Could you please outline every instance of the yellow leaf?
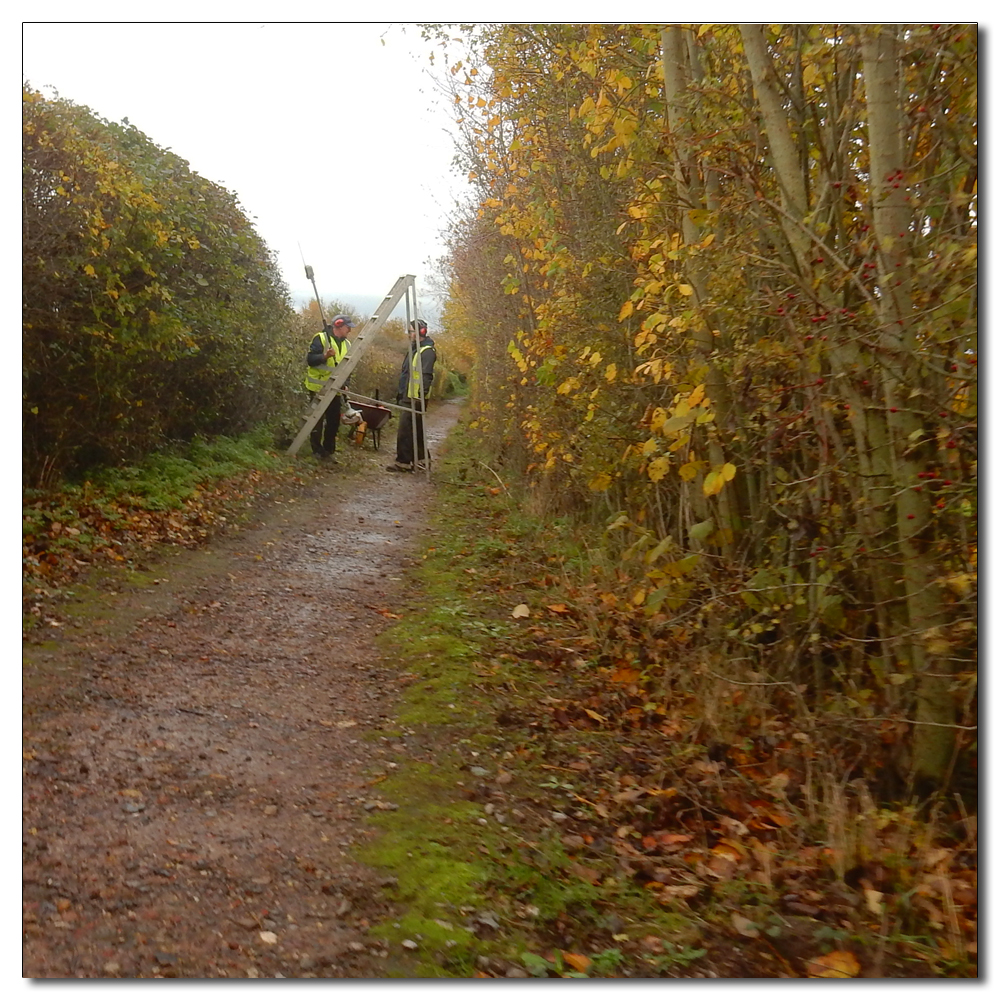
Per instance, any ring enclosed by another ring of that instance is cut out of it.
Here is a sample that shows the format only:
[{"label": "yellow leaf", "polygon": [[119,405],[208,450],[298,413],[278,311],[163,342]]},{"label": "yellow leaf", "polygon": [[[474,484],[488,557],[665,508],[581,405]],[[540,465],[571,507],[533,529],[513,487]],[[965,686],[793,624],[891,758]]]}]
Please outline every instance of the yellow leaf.
[{"label": "yellow leaf", "polygon": [[600,473],[592,479],[588,485],[590,490],[597,492],[607,490],[611,484],[613,478],[607,473]]},{"label": "yellow leaf", "polygon": [[732,463],[725,463],[720,471],[723,480],[727,482],[732,480],[735,476],[737,469]]},{"label": "yellow leaf", "polygon": [[650,429],[655,432],[660,430],[666,421],[667,417],[666,411],[661,407],[656,407],[653,412],[650,422]]},{"label": "yellow leaf", "polygon": [[689,394],[687,401],[691,407],[697,406],[705,397],[705,384],[700,384]]},{"label": "yellow leaf", "polygon": [[607,721],[605,717],[594,711],[590,709],[585,709],[585,713],[591,718],[602,723]]},{"label": "yellow leaf", "polygon": [[89,276],[95,276],[96,272],[93,266],[89,264],[86,264],[83,269],[85,274]]},{"label": "yellow leaf", "polygon": [[968,597],[977,578],[977,573],[961,573],[944,579],[944,584],[957,595],[963,598]]},{"label": "yellow leaf", "polygon": [[669,469],[669,458],[666,456],[660,456],[653,460],[649,465],[647,469],[647,473],[651,481],[658,482],[665,477]]},{"label": "yellow leaf", "polygon": [[681,295],[687,296],[691,296],[695,293],[693,287],[687,284],[678,284],[678,290]]},{"label": "yellow leaf", "polygon": [[689,462],[679,468],[678,473],[680,477],[683,481],[692,481],[697,475],[700,462]]},{"label": "yellow leaf", "polygon": [[644,603],[646,596],[646,590],[640,587],[633,595],[631,600],[633,605],[638,607]]},{"label": "yellow leaf", "polygon": [[807,964],[807,975],[812,978],[851,978],[857,975],[861,968],[853,953],[844,951],[835,951],[826,955],[815,958]]},{"label": "yellow leaf", "polygon": [[615,382],[617,375],[617,368],[616,364],[612,363],[606,367],[605,374],[606,381],[610,383]]},{"label": "yellow leaf", "polygon": [[514,608],[511,614],[511,618],[525,618],[530,617],[530,611],[527,605],[522,603]]},{"label": "yellow leaf", "polygon": [[632,301],[626,301],[621,308],[618,318],[619,322],[632,315],[634,308]]},{"label": "yellow leaf", "polygon": [[716,471],[712,471],[706,475],[703,485],[703,493],[706,497],[716,495],[723,489],[725,482],[720,473]]}]

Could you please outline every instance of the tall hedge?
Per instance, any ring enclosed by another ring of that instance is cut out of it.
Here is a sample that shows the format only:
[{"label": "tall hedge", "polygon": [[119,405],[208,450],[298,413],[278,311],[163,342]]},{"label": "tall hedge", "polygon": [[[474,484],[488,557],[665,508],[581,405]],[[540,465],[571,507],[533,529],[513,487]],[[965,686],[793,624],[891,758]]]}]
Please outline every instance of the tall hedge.
[{"label": "tall hedge", "polygon": [[294,313],[271,251],[257,234],[234,194],[196,174],[180,156],[161,148],[132,125],[112,123],[65,99],[49,100],[26,85],[23,90],[23,468],[25,484],[40,487],[94,465],[133,459],[167,442],[205,435],[238,433],[282,410],[301,371]]}]

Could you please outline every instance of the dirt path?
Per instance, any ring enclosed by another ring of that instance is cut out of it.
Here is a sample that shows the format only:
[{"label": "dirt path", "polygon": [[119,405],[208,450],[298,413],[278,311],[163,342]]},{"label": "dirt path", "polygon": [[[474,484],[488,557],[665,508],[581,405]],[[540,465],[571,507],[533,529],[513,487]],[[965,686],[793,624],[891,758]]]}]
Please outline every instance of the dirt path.
[{"label": "dirt path", "polygon": [[[351,450],[342,463],[304,486],[263,500],[254,525],[199,552],[178,554],[151,568],[156,581],[138,591],[100,595],[98,610],[68,607],[64,628],[39,635],[26,647],[24,694],[24,977],[59,977],[385,977],[395,958],[365,931],[388,912],[379,876],[352,860],[350,846],[374,834],[365,820],[371,810],[390,807],[370,784],[373,772],[388,770],[411,752],[406,736],[390,735],[397,670],[381,664],[373,641],[402,597],[400,569],[415,549],[422,511],[433,490],[422,476],[388,473],[393,434],[387,432],[381,452]],[[433,449],[457,418],[458,405],[441,403],[427,417]]]}]

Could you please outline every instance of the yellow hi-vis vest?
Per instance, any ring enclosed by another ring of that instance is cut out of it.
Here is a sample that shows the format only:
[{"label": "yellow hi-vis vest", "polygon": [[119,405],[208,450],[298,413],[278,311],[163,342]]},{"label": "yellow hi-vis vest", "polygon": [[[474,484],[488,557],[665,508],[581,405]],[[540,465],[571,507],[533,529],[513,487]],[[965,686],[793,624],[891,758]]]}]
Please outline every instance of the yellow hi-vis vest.
[{"label": "yellow hi-vis vest", "polygon": [[410,376],[407,389],[407,397],[413,399],[419,399],[422,395],[422,381],[420,355],[426,350],[431,349],[432,345],[423,345],[412,356],[410,367]]},{"label": "yellow hi-vis vest", "polygon": [[338,347],[337,340],[323,330],[317,335],[320,337],[324,352],[333,348],[336,352],[334,356],[327,358],[323,366],[319,367],[308,366],[304,381],[306,389],[314,392],[318,392],[333,370],[346,356],[350,347],[350,341],[344,339]]}]

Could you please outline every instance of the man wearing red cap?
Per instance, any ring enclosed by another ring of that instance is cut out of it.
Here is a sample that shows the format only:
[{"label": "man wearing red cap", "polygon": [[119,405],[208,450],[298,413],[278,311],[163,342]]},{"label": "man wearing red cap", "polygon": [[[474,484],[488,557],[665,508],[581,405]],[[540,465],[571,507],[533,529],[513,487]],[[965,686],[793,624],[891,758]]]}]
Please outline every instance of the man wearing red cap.
[{"label": "man wearing red cap", "polygon": [[[307,371],[304,382],[311,399],[315,397],[338,364],[347,356],[351,343],[346,339],[353,326],[351,319],[344,315],[338,315],[314,337],[307,354]],[[342,397],[338,392],[310,433],[310,440],[313,456],[336,463],[332,456],[335,451],[336,435],[340,425]]]}]

